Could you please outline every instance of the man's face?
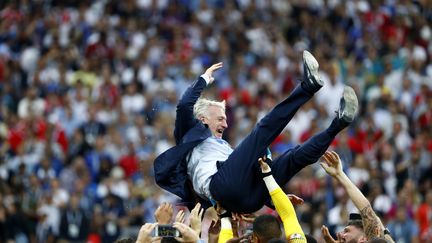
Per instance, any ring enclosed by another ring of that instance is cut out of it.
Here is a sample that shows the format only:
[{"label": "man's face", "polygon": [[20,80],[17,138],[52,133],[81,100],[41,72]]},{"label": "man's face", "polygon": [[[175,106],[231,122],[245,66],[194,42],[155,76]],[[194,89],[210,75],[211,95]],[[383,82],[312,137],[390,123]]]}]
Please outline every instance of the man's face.
[{"label": "man's face", "polygon": [[203,123],[208,125],[212,133],[215,137],[221,138],[224,130],[228,127],[227,123],[227,119],[225,113],[225,111],[221,108],[217,106],[209,106],[208,111],[208,115],[207,117],[203,117],[202,120]]},{"label": "man's face", "polygon": [[356,243],[365,242],[366,238],[364,233],[363,230],[360,229],[352,225],[349,225],[344,228],[343,232],[337,233],[341,235],[340,236],[341,242],[350,243]]}]

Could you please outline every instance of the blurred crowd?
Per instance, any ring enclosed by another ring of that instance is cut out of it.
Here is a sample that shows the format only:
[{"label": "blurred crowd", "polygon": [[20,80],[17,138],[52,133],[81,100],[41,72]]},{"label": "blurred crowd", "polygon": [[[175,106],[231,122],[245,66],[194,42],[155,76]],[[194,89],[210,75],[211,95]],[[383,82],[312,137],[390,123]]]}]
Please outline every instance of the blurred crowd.
[{"label": "blurred crowd", "polygon": [[[238,144],[260,118],[297,85],[302,75],[301,52],[306,49],[312,52],[320,64],[321,75],[325,84],[312,101],[303,106],[271,148],[274,157],[326,127],[334,116],[344,85],[353,86],[359,98],[361,111],[355,123],[338,136],[331,148],[340,154],[347,174],[364,193],[390,229],[396,242],[432,242],[432,1],[386,0],[292,0],[124,0],[120,1],[106,0],[78,1],[70,0],[0,0],[0,242],[54,242],[61,239],[73,242],[112,242],[121,237],[136,236],[142,224],[155,221],[153,213],[162,202],[178,203],[177,198],[159,189],[153,180],[152,167],[154,157],[174,145],[173,132],[176,103],[185,89],[214,62],[224,62],[224,68],[215,74],[215,84],[204,92],[206,97],[227,101],[228,127],[223,136],[232,144]],[[338,231],[346,224],[348,215],[354,208],[347,195],[317,164],[306,168],[290,181],[287,191],[305,199],[305,204],[296,209],[304,231],[320,240],[322,224],[329,225],[332,232]]]}]

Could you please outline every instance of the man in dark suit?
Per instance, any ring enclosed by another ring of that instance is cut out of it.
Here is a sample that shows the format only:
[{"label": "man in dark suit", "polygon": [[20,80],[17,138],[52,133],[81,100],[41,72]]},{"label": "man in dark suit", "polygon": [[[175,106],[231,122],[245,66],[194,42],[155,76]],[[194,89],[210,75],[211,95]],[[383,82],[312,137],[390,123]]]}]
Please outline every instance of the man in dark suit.
[{"label": "man in dark suit", "polygon": [[[222,137],[223,132],[227,127],[225,108],[225,102],[211,101],[200,97],[201,93],[206,86],[214,81],[213,72],[222,67],[222,63],[217,63],[208,68],[204,74],[188,88],[178,103],[174,133],[177,145],[169,149],[157,157],[154,163],[155,177],[157,184],[163,188],[179,196],[189,206],[193,206],[198,199],[205,208],[218,202],[224,208],[230,211],[240,213],[250,213],[259,209],[271,199],[261,177],[260,169],[256,162],[258,158],[263,156],[272,142],[279,135],[301,106],[312,98],[314,94],[324,85],[318,74],[319,64],[310,52],[304,51],[303,56],[304,76],[302,81],[285,100],[278,104],[260,121],[246,138],[234,150]],[[287,151],[273,160],[271,166],[274,177],[279,185],[284,185],[299,171],[304,167],[315,162],[322,156],[337,134],[352,122],[357,112],[358,106],[357,98],[352,88],[345,87],[338,113],[328,128],[312,137],[303,144]]]}]

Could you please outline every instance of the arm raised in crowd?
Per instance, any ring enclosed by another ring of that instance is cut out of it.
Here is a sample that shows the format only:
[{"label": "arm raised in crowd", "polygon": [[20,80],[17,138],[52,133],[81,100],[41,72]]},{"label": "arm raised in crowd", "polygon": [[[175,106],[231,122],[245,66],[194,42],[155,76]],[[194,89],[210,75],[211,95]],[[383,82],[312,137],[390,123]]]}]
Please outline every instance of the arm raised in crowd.
[{"label": "arm raised in crowd", "polygon": [[170,224],[172,219],[173,213],[173,208],[171,204],[169,203],[164,202],[157,208],[154,214],[156,221],[160,224]]},{"label": "arm raised in crowd", "polygon": [[206,86],[214,81],[213,72],[219,69],[223,66],[222,62],[214,64],[207,69],[204,74],[187,89],[183,95],[177,106],[175,126],[174,134],[177,145],[183,136],[196,124],[196,120],[193,113],[193,108],[195,104],[199,98],[203,90]]},{"label": "arm raised in crowd", "polygon": [[181,237],[175,237],[176,240],[180,242],[195,243],[199,243],[204,241],[200,240],[199,235],[191,228],[183,223],[175,222],[173,225],[173,227],[177,229],[180,233],[181,235]]},{"label": "arm raised in crowd", "polygon": [[140,229],[136,243],[143,243],[156,242],[160,241],[161,238],[159,237],[152,237],[152,232],[156,226],[158,224],[156,223],[145,223]]},{"label": "arm raised in crowd", "polygon": [[201,232],[203,213],[204,215],[204,208],[202,208],[200,203],[197,203],[193,209],[192,210],[189,217],[190,225],[191,229],[192,228],[199,236]]},{"label": "arm raised in crowd", "polygon": [[372,208],[370,203],[367,199],[362,193],[351,181],[345,173],[343,172],[342,165],[339,155],[333,151],[326,151],[324,155],[323,154],[324,161],[320,163],[323,168],[326,172],[328,174],[337,180],[345,189],[350,198],[360,212],[362,220],[364,231],[368,240],[371,240],[375,238],[385,238],[390,241],[394,242],[388,234],[385,234],[385,228],[381,221],[376,214]]},{"label": "arm raised in crowd", "polygon": [[[305,236],[303,231],[298,220],[295,212],[294,207],[290,199],[282,190],[275,180],[271,172],[271,168],[265,161],[266,158],[259,158],[259,162],[263,175],[263,179],[270,194],[274,205],[275,205],[276,210],[281,218],[283,223],[286,236],[288,240],[296,238],[300,238],[305,240]],[[291,195],[292,199],[297,203],[301,203],[304,201],[302,199],[295,196]]]},{"label": "arm raised in crowd", "polygon": [[175,218],[175,221],[174,222],[184,223],[185,221],[185,214],[184,210],[179,210]]}]

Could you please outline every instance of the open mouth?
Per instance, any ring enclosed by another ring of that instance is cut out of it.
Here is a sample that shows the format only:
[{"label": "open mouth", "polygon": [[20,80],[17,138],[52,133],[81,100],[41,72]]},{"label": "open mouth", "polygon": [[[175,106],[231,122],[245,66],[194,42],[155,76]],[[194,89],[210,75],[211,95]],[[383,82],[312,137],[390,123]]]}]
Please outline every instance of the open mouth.
[{"label": "open mouth", "polygon": [[218,137],[222,137],[222,136],[224,129],[216,129],[216,134],[214,134]]}]

